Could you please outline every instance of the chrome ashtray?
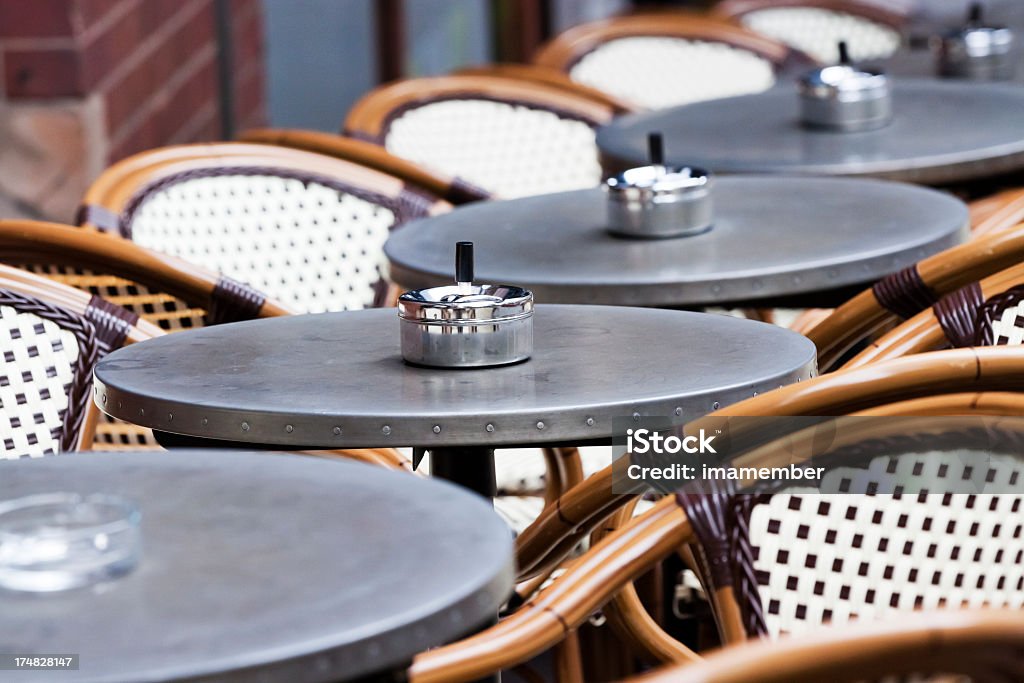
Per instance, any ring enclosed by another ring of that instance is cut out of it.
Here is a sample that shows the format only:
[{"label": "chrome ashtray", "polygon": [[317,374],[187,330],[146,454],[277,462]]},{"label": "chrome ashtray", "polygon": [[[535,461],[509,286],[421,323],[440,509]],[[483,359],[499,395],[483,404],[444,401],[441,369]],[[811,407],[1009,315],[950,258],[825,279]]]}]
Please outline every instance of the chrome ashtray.
[{"label": "chrome ashtray", "polygon": [[529,359],[533,349],[533,293],[522,288],[504,285],[473,285],[473,245],[469,241],[456,244],[456,285],[407,291],[398,298],[398,314],[400,319],[402,356],[406,362],[416,365],[447,368],[479,368],[506,365]]},{"label": "chrome ashtray", "polygon": [[651,133],[648,138],[650,165],[629,169],[606,180],[603,186],[607,199],[607,219],[609,231],[617,235],[634,238],[655,239],[696,235],[710,230],[713,224],[712,175],[700,168],[665,166],[661,134]]},{"label": "chrome ashtray", "polygon": [[29,496],[0,503],[0,589],[34,592],[54,592],[83,586],[118,577],[132,570],[137,564],[140,554],[140,513],[133,503],[117,496],[101,494],[85,496],[72,493],[57,492]]},{"label": "chrome ashtray", "polygon": [[936,70],[941,77],[983,81],[1003,81],[1013,79],[1015,70],[1014,57],[1015,36],[1011,28],[996,26],[985,26],[982,22],[981,4],[975,2],[971,7],[966,25],[937,38],[932,42],[936,55]]},{"label": "chrome ashtray", "polygon": [[891,89],[888,77],[880,70],[858,67],[850,64],[846,43],[839,43],[840,63],[811,71],[800,78],[797,83],[801,107],[801,121],[809,127],[846,132],[854,132],[877,129],[888,124],[892,118],[892,102]]}]

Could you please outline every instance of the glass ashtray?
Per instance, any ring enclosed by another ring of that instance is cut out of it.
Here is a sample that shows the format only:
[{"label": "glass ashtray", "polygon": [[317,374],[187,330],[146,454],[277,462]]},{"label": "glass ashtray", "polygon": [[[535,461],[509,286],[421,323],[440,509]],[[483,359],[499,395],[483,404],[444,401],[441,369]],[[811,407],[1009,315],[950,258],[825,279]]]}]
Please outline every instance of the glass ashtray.
[{"label": "glass ashtray", "polygon": [[140,513],[135,504],[118,496],[102,494],[86,495],[58,492],[36,495],[0,502],[0,588],[19,591],[38,592],[60,591],[108,580],[128,573],[136,566],[140,555]]}]

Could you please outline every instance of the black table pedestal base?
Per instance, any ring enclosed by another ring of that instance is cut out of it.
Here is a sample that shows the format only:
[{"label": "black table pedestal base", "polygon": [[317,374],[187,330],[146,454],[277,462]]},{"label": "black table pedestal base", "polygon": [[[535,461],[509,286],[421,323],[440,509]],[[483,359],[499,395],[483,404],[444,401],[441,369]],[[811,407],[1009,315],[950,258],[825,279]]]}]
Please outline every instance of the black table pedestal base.
[{"label": "black table pedestal base", "polygon": [[431,475],[456,483],[485,497],[492,498],[497,494],[494,459],[494,450],[490,448],[479,448],[466,447],[462,448],[446,448],[430,449],[431,459]]}]

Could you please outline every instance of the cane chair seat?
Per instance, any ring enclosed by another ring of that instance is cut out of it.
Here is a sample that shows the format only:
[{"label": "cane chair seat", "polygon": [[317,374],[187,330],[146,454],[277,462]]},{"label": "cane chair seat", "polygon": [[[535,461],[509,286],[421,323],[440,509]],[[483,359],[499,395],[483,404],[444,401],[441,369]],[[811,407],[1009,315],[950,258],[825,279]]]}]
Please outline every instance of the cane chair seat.
[{"label": "cane chair seat", "polygon": [[160,333],[155,326],[138,322],[136,316],[107,302],[48,280],[5,266],[0,266],[0,460],[43,456],[90,445],[95,427],[96,409],[91,402],[92,370],[97,360],[129,339],[140,340]]},{"label": "cane chair seat", "polygon": [[505,198],[594,187],[602,178],[595,140],[595,128],[611,120],[613,112],[608,104],[544,84],[493,76],[467,75],[409,80],[376,89],[357,103],[344,122],[347,134],[382,145],[389,152],[446,175],[451,175]]},{"label": "cane chair seat", "polygon": [[[724,44],[667,37],[630,37],[608,42],[583,57],[569,71],[570,76],[581,83],[605,89],[629,101],[636,102],[651,110],[713,99],[756,93],[769,89],[775,82],[774,68],[769,61],[753,53]],[[685,70],[671,65],[692,64],[701,68]],[[659,65],[647,70],[636,68],[642,64]]]},{"label": "cane chair seat", "polygon": [[[943,431],[915,431],[911,422],[865,424],[877,435],[832,447],[815,458],[819,464],[834,463],[817,488],[781,483],[762,493],[743,492],[723,485],[710,494],[685,493],[681,497],[699,536],[708,579],[717,589],[731,584],[742,615],[747,637],[804,635],[825,623],[884,618],[894,612],[918,609],[996,607],[1018,609],[1024,605],[1024,463],[1020,456],[1024,433],[975,420]],[[711,557],[726,557],[726,567],[708,562]]]},{"label": "cane chair seat", "polygon": [[574,81],[606,92],[642,108],[656,109],[712,99],[762,92],[774,85],[778,71],[799,64],[810,65],[813,61],[781,44],[727,23],[696,15],[674,14],[636,14],[574,27],[544,46],[535,57],[535,63],[564,72]]},{"label": "cane chair seat", "polygon": [[784,43],[809,54],[820,62],[829,64],[836,63],[839,58],[837,45],[841,41],[846,41],[851,59],[856,61],[884,59],[895,53],[902,44],[901,24],[904,18],[896,12],[887,10],[878,3],[858,2],[854,0],[823,0],[809,2],[805,0],[728,0],[719,5],[716,10],[735,19],[746,28]]},{"label": "cane chair seat", "polygon": [[88,383],[87,374],[97,353],[94,333],[87,322],[41,301],[0,290],[0,333],[2,352],[0,367],[0,430],[3,458],[32,457],[55,453],[70,446],[66,434],[74,428],[75,416],[84,415],[83,396],[88,400],[88,392],[81,387]]},{"label": "cane chair seat", "polygon": [[298,311],[314,313],[383,305],[387,299],[383,247],[391,229],[411,219],[448,209],[447,204],[391,176],[342,160],[300,150],[274,146],[225,143],[213,145],[189,145],[145,152],[114,166],[96,181],[97,191],[87,194],[87,206],[98,206],[117,217],[116,226],[105,226],[141,245],[224,274],[276,298]]},{"label": "cane chair seat", "polygon": [[[0,221],[0,262],[15,266],[85,292],[99,300],[107,301],[168,332],[213,324],[287,313],[286,309],[256,293],[240,297],[232,295],[236,288],[217,275],[174,258],[150,251],[118,237],[58,224],[30,221]],[[104,415],[96,430],[96,442],[105,449],[157,447],[150,430],[115,420]]]}]

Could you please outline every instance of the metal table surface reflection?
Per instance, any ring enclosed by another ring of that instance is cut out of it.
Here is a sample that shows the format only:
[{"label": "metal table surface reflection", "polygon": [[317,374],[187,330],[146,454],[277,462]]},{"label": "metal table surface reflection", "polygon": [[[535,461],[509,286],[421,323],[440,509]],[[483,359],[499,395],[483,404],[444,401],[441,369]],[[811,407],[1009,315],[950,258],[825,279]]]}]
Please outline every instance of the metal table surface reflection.
[{"label": "metal table surface reflection", "polygon": [[809,129],[800,124],[798,98],[794,87],[781,86],[760,94],[703,102],[656,112],[623,117],[597,131],[597,139],[606,167],[612,171],[647,163],[647,133],[661,130],[665,139],[666,161],[674,165],[697,165],[721,173],[788,173],[814,175],[869,176],[929,184],[951,183],[1010,172],[1024,167],[1024,89],[1014,85],[896,78],[893,82],[893,122],[872,132],[844,133]]},{"label": "metal table surface reflection", "polygon": [[767,176],[723,176],[713,179],[714,228],[700,235],[657,240],[620,238],[607,233],[606,198],[599,189],[554,194],[497,202],[476,203],[449,213],[413,222],[395,231],[385,246],[393,280],[408,288],[428,287],[451,282],[451,245],[464,239],[476,243],[476,279],[494,284],[509,283],[527,287],[542,302],[678,307],[713,304],[749,303],[774,297],[802,297],[873,281],[967,239],[969,218],[966,205],[948,194],[904,184],[871,180]]},{"label": "metal table surface reflection", "polygon": [[78,653],[79,671],[3,671],[3,681],[137,681],[148,680],[231,681],[349,681],[407,667],[416,652],[459,638],[490,620],[513,587],[512,541],[506,525],[477,497],[444,483],[427,481],[359,463],[271,453],[182,451],[173,453],[85,453],[0,463],[0,500],[47,492],[113,493],[135,502],[141,512],[142,556],[133,572],[107,583],[58,593],[30,594],[0,590],[0,653]]},{"label": "metal table surface reflection", "polygon": [[[122,348],[98,362],[94,397],[101,409],[117,418],[165,432],[205,439],[305,448],[420,447],[437,454],[454,448],[460,461],[451,478],[465,477],[483,494],[480,478],[493,477],[493,458],[476,457],[497,447],[590,442],[613,437],[613,419],[638,414],[668,416],[680,423],[741,399],[814,375],[816,362],[814,344],[796,333],[767,324],[723,316],[654,309],[593,306],[538,305],[535,312],[533,357],[520,364],[488,369],[447,370],[409,366],[401,360],[398,319],[394,308],[273,318],[182,332]],[[489,461],[491,472],[471,472]]]}]

